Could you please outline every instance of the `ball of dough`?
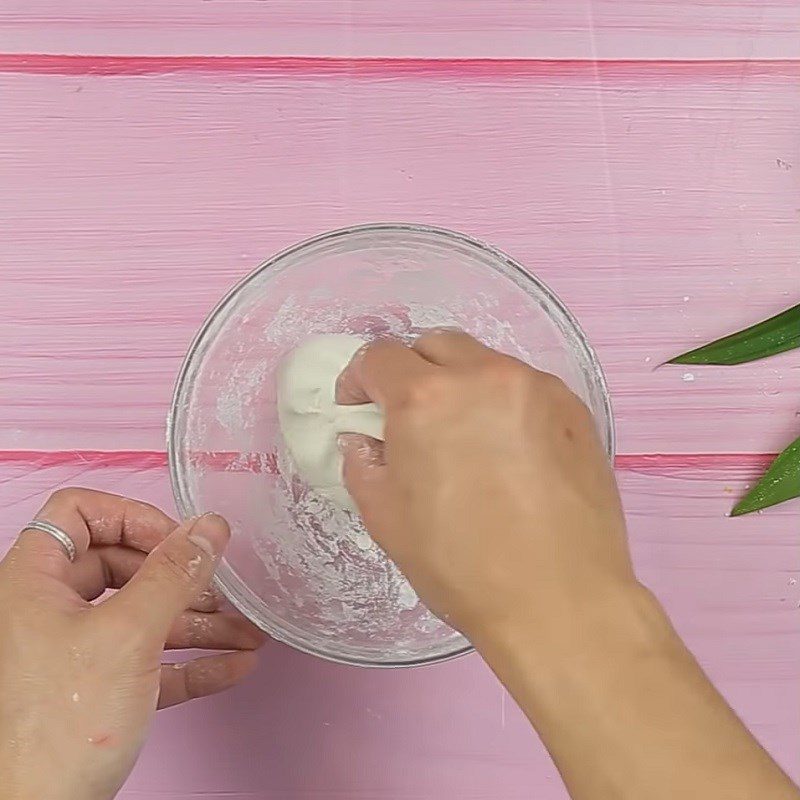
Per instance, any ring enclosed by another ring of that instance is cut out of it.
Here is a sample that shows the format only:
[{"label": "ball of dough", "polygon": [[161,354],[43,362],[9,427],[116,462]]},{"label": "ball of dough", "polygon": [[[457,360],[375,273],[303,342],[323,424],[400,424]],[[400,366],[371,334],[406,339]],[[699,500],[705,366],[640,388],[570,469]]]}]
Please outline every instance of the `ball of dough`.
[{"label": "ball of dough", "polygon": [[310,337],[287,356],[279,366],[277,386],[277,406],[279,422],[285,446],[299,475],[313,488],[341,507],[355,511],[355,506],[342,481],[342,458],[337,441],[340,433],[359,433],[383,440],[384,418],[376,404],[342,405],[336,403],[335,394],[337,378],[366,341],[360,337],[346,334],[331,334]]}]

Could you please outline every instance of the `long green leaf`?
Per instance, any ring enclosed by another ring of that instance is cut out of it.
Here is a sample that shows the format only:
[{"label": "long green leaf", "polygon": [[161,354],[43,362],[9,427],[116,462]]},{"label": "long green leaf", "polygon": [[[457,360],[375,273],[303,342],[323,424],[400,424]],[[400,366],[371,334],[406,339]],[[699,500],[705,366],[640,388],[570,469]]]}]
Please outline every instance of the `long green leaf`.
[{"label": "long green leaf", "polygon": [[800,304],[789,309],[769,319],[750,327],[673,358],[667,363],[709,365],[734,365],[749,362],[800,347]]},{"label": "long green leaf", "polygon": [[800,437],[783,451],[774,461],[759,482],[732,510],[731,516],[738,516],[769,507],[793,498],[800,497]]}]

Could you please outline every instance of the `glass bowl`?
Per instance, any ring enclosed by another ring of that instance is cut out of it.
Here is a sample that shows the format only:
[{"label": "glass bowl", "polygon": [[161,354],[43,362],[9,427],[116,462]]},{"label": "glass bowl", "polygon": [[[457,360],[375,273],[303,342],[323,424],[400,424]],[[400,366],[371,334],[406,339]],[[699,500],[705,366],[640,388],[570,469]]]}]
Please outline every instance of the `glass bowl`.
[{"label": "glass bowl", "polygon": [[227,517],[233,537],[215,578],[221,590],[237,609],[270,635],[300,650],[334,661],[367,666],[408,666],[438,662],[470,651],[468,641],[424,609],[403,576],[372,541],[356,516],[332,506],[290,473],[284,460],[275,404],[275,371],[280,359],[310,334],[352,333],[364,336],[393,335],[408,339],[434,326],[460,326],[486,343],[561,377],[591,408],[610,459],[614,452],[613,424],[608,395],[600,365],[575,320],[548,288],[504,253],[458,232],[412,224],[371,224],[323,234],[291,247],[266,261],[231,290],[207,318],[190,347],[178,377],[167,426],[170,473],[178,510],[183,518],[211,510]]}]

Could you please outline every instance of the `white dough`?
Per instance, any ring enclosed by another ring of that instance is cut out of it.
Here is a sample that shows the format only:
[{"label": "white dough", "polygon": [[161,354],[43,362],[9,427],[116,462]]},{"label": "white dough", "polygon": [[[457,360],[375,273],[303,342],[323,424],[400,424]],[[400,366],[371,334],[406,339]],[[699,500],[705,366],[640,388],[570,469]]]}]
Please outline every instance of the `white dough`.
[{"label": "white dough", "polygon": [[337,441],[340,433],[359,433],[383,440],[384,416],[376,404],[339,405],[334,401],[337,378],[366,341],[360,337],[342,334],[312,336],[289,354],[280,365],[277,382],[277,407],[280,426],[285,445],[299,474],[312,487],[341,507],[355,511],[355,506],[342,481],[342,458]]}]

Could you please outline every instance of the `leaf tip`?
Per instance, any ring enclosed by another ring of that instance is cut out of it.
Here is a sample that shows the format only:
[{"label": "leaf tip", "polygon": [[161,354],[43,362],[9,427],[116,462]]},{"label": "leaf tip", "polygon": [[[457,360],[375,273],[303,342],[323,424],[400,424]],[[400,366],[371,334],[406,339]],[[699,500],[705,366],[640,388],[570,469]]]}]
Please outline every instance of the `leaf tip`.
[{"label": "leaf tip", "polygon": [[664,362],[665,364],[682,365],[707,365],[709,362],[698,349],[692,351],[684,352]]}]

